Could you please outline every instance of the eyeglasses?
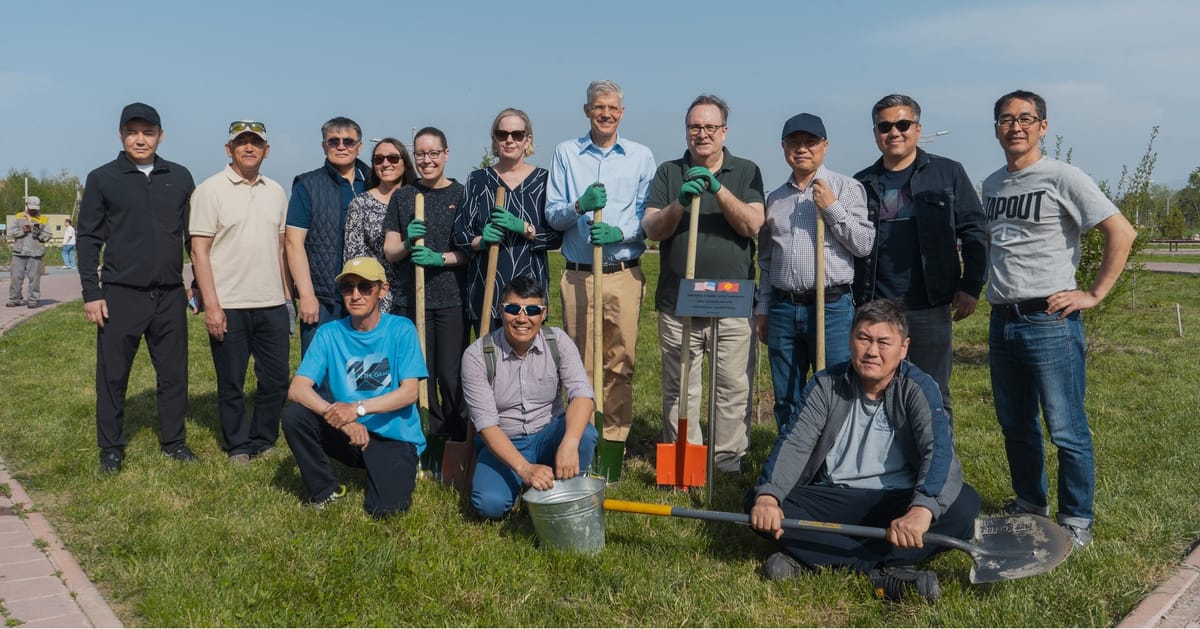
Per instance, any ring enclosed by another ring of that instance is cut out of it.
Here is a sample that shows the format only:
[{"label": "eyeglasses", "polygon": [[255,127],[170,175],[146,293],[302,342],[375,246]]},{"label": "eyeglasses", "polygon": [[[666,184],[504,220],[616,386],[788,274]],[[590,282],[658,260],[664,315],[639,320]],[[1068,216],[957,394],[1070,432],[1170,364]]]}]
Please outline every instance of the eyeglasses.
[{"label": "eyeglasses", "polygon": [[378,282],[364,280],[357,282],[341,282],[338,286],[340,293],[345,296],[351,296],[357,288],[358,293],[365,296],[373,293],[379,284]]},{"label": "eyeglasses", "polygon": [[245,120],[232,122],[229,126],[229,133],[237,133],[248,132],[261,133],[266,134],[266,129],[265,124],[261,122]]},{"label": "eyeglasses", "polygon": [[414,157],[418,160],[423,160],[427,159],[431,160],[435,160],[441,157],[446,152],[445,148],[441,150],[436,150],[424,152],[418,152],[414,153]]},{"label": "eyeglasses", "polygon": [[374,165],[381,165],[386,161],[391,164],[395,165],[400,163],[402,158],[400,154],[396,153],[397,154],[389,154],[383,155],[379,154],[372,156],[372,161]]},{"label": "eyeglasses", "polygon": [[527,130],[519,130],[507,131],[498,129],[493,132],[494,139],[498,142],[505,142],[510,137],[516,142],[521,142],[525,140],[527,136]]},{"label": "eyeglasses", "polygon": [[535,317],[540,315],[547,310],[547,306],[537,305],[527,305],[523,306],[519,304],[511,303],[505,303],[501,305],[502,311],[510,315],[517,316],[523,311],[528,317]]},{"label": "eyeglasses", "polygon": [[893,128],[897,129],[901,134],[907,132],[913,125],[919,123],[916,121],[906,119],[902,119],[894,122],[888,121],[881,121],[876,123],[875,127],[878,133],[883,134],[887,134],[891,132]]},{"label": "eyeglasses", "polygon": [[1030,115],[1023,115],[1018,117],[1008,116],[1002,116],[997,119],[995,123],[998,128],[1003,129],[1011,128],[1014,124],[1018,124],[1023,129],[1027,129],[1041,120],[1039,117]]},{"label": "eyeglasses", "polygon": [[812,137],[790,137],[783,140],[783,143],[786,149],[790,151],[801,149],[813,149],[824,141],[822,138]]},{"label": "eyeglasses", "polygon": [[344,145],[345,148],[353,148],[359,144],[359,140],[354,138],[336,137],[330,137],[325,140],[325,145],[332,150]]},{"label": "eyeglasses", "polygon": [[687,133],[692,136],[698,136],[702,130],[708,135],[713,136],[727,125],[702,125],[694,124],[686,126]]}]

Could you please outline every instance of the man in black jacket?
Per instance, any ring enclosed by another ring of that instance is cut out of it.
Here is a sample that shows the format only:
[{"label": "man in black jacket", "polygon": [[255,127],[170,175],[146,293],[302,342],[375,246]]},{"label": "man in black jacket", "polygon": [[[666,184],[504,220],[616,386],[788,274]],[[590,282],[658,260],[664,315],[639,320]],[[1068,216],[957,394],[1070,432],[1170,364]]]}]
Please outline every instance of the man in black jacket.
[{"label": "man in black jacket", "polygon": [[[857,305],[881,298],[900,300],[907,306],[911,340],[907,358],[935,379],[940,389],[947,412],[952,412],[949,388],[952,358],[952,323],[972,315],[986,279],[987,247],[983,213],[977,193],[960,163],[918,149],[921,131],[919,103],[906,95],[894,94],[882,98],[872,109],[873,133],[882,155],[878,162],[854,175],[866,188],[869,219],[877,230],[872,253],[856,260],[853,289]],[[961,240],[961,263],[958,246]]]},{"label": "man in black jacket", "polygon": [[[87,177],[79,215],[78,254],[85,313],[89,321],[97,325],[96,416],[101,471],[120,472],[127,442],[123,430],[125,398],[129,375],[141,338],[145,336],[157,377],[157,398],[162,453],[181,462],[197,458],[185,443],[185,420],[187,396],[187,355],[186,296],[182,276],[183,250],[193,179],[187,168],[156,156],[163,135],[158,111],[143,103],[133,103],[121,110],[119,134],[124,150],[112,161],[92,171]],[[102,247],[104,251],[102,277],[97,272]]]}]

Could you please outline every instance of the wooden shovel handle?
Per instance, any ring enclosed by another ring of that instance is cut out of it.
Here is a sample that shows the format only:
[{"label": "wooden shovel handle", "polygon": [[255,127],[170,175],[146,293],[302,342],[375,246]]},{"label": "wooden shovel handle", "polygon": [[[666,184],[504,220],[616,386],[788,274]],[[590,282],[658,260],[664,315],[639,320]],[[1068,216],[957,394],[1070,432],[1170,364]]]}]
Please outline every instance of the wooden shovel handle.
[{"label": "wooden shovel handle", "polygon": [[816,251],[815,258],[816,306],[815,310],[817,331],[816,350],[816,362],[815,371],[824,370],[826,363],[825,332],[825,259],[824,253],[825,231],[825,225],[818,207],[816,219]]},{"label": "wooden shovel handle", "polygon": [[[415,319],[420,349],[424,359],[427,355],[427,341],[426,336],[427,332],[425,314],[425,282],[424,267],[414,264]],[[423,222],[425,217],[424,194],[417,193],[415,199],[414,219]],[[426,386],[422,385],[418,387],[418,408],[426,412],[429,408],[428,392]],[[424,237],[414,239],[414,246],[424,246]]]},{"label": "wooden shovel handle", "polygon": [[[480,337],[487,335],[491,331],[493,302],[495,291],[495,276],[497,271],[499,250],[499,243],[489,245],[485,279],[485,283],[481,313]],[[497,188],[494,207],[503,209],[506,205],[506,189],[502,186]]]}]

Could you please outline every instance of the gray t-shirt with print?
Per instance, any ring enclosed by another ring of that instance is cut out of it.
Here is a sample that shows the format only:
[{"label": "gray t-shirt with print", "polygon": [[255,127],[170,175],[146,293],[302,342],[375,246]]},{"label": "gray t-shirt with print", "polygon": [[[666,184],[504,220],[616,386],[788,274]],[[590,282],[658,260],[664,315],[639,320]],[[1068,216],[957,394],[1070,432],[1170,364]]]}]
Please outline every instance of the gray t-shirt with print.
[{"label": "gray t-shirt with print", "polygon": [[983,202],[990,239],[989,252],[990,275],[987,293],[989,304],[1005,304],[1047,297],[1057,292],[1076,289],[1075,275],[1081,256],[1080,236],[1119,211],[1088,175],[1077,167],[1045,156],[1031,165],[1012,174],[1002,167],[983,182]]}]

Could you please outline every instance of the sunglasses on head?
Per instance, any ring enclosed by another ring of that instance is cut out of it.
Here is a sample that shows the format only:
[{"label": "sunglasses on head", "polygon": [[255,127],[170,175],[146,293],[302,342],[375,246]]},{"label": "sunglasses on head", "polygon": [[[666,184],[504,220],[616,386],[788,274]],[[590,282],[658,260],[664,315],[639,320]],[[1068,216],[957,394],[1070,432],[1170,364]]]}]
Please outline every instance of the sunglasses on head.
[{"label": "sunglasses on head", "polygon": [[353,148],[359,144],[359,140],[354,138],[342,137],[330,137],[325,140],[325,145],[332,150],[344,145],[345,148]]},{"label": "sunglasses on head", "polygon": [[547,306],[537,305],[527,305],[523,306],[519,304],[511,303],[501,304],[501,310],[505,313],[510,315],[517,316],[523,311],[528,317],[535,317],[540,315],[547,310]]},{"label": "sunglasses on head", "polygon": [[521,142],[525,140],[527,136],[527,130],[519,130],[507,131],[498,129],[493,132],[494,137],[497,142],[505,142],[510,137],[516,142]]},{"label": "sunglasses on head", "polygon": [[240,133],[245,132],[266,133],[265,123],[254,121],[243,120],[232,122],[229,127],[229,133]]},{"label": "sunglasses on head", "polygon": [[887,121],[883,121],[876,123],[875,127],[880,134],[885,134],[890,133],[893,127],[902,133],[907,132],[916,121],[904,119],[893,122]]},{"label": "sunglasses on head", "polygon": [[357,282],[343,282],[339,283],[338,288],[342,295],[349,296],[357,289],[358,293],[362,295],[367,295],[373,293],[375,289],[379,284],[378,282],[364,280]]},{"label": "sunglasses on head", "polygon": [[375,155],[371,158],[374,165],[381,165],[386,161],[389,163],[394,165],[400,163],[402,158],[400,154],[390,154],[386,155]]}]

